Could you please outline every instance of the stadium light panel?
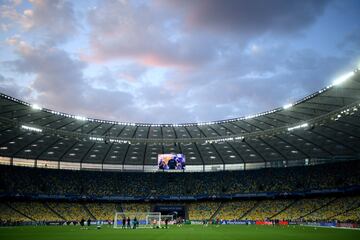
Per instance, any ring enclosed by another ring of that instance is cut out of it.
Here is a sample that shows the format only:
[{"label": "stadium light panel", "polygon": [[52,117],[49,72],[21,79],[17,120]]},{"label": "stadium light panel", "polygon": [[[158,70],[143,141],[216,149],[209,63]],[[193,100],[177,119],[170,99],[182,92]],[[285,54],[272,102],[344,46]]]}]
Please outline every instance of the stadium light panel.
[{"label": "stadium light panel", "polygon": [[104,138],[100,137],[89,137],[90,140],[97,141],[104,141]]},{"label": "stadium light panel", "polygon": [[29,131],[40,132],[42,132],[42,129],[28,126],[24,125],[22,125],[21,128]]},{"label": "stadium light panel", "polygon": [[292,107],[294,105],[291,103],[285,105],[284,104],[283,109],[288,109]]},{"label": "stadium light panel", "polygon": [[74,116],[75,119],[84,121],[88,119],[87,118],[82,116]]},{"label": "stadium light panel", "polygon": [[38,106],[40,105],[34,104],[30,106],[32,107],[31,108],[35,110],[42,110],[42,107]]},{"label": "stadium light panel", "polygon": [[306,123],[292,127],[288,128],[288,131],[297,130],[295,129],[305,128],[309,126],[309,124],[307,123]]},{"label": "stadium light panel", "polygon": [[341,76],[333,81],[332,85],[334,85],[335,86],[340,84],[344,82],[354,75],[356,73],[353,71],[351,72],[350,72],[342,76]]}]

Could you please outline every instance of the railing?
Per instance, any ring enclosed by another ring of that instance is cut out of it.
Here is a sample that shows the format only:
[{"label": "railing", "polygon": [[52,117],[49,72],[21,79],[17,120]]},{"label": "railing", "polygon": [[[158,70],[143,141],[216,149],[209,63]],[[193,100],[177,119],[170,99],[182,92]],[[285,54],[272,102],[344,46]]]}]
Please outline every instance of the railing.
[{"label": "railing", "polygon": [[339,195],[348,194],[356,194],[360,193],[360,185],[356,185],[347,187],[326,189],[310,189],[305,191],[283,192],[262,192],[244,193],[222,194],[213,194],[187,195],[164,195],[154,196],[156,195],[144,196],[106,195],[101,196],[95,195],[65,194],[26,194],[14,192],[8,192],[0,193],[0,199],[27,200],[43,200],[50,201],[48,200],[79,201],[100,201],[106,202],[129,201],[139,201],[143,202],[156,201],[186,201],[209,200],[220,200],[263,199],[267,199],[297,197],[304,197],[332,195],[341,194]]}]

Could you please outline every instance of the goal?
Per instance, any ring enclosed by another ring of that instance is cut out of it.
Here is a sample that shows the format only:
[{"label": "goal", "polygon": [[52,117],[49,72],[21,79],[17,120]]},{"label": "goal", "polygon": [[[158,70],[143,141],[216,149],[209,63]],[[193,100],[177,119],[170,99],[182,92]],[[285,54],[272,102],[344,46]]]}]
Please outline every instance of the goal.
[{"label": "goal", "polygon": [[160,224],[165,224],[165,220],[168,220],[168,224],[174,224],[174,216],[172,215],[161,215],[161,221],[162,223]]},{"label": "goal", "polygon": [[[135,223],[134,219],[136,218],[138,223],[137,228],[160,228],[161,226],[161,213],[159,212],[115,212],[114,223],[114,228],[123,228],[123,219],[126,218],[130,218],[130,227],[133,228]],[[125,228],[128,228],[128,225],[126,221]]]}]

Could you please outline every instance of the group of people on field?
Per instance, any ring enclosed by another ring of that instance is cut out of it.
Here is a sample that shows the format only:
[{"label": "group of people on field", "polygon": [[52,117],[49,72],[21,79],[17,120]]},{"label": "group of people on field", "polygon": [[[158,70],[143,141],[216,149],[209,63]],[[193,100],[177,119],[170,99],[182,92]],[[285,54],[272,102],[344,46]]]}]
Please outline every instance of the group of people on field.
[{"label": "group of people on field", "polygon": [[139,222],[136,217],[136,215],[132,221],[132,228],[131,225],[131,221],[130,217],[127,217],[127,219],[124,215],[122,221],[122,229],[127,229],[125,228],[132,229],[130,228],[136,229],[138,227],[139,223]]},{"label": "group of people on field", "polygon": [[[84,227],[85,223],[86,222],[84,218],[82,218],[80,222],[81,227]],[[91,221],[90,217],[87,221],[87,226],[90,226],[91,222]]]}]

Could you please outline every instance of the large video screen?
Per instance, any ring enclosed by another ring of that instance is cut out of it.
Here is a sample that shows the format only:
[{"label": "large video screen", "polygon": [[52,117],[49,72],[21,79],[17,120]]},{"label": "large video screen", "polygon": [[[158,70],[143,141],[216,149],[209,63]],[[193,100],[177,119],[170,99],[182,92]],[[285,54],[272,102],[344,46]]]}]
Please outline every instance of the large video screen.
[{"label": "large video screen", "polygon": [[159,154],[158,157],[158,168],[162,170],[185,170],[185,156],[182,154],[168,153],[170,154]]}]

